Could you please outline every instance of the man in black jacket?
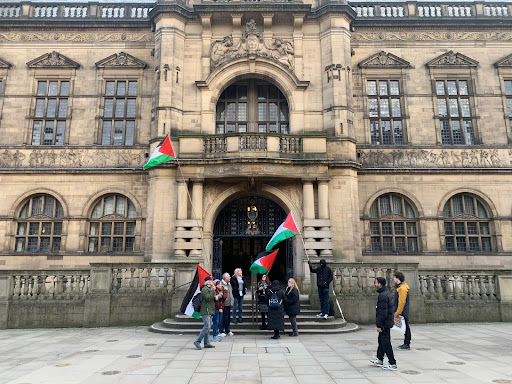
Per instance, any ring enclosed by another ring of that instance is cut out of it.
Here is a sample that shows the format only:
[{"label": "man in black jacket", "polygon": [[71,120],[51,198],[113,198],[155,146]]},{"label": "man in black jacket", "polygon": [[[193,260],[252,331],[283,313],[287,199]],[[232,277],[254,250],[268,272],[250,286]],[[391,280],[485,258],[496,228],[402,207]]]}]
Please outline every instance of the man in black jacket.
[{"label": "man in black jacket", "polygon": [[325,259],[320,259],[320,267],[313,269],[311,263],[308,259],[309,268],[311,273],[316,273],[317,277],[317,285],[321,308],[321,313],[315,316],[319,317],[328,318],[329,308],[329,285],[333,280],[333,274],[331,268],[327,266]]},{"label": "man in black jacket", "polygon": [[[393,371],[397,370],[396,360],[395,360],[391,343],[390,329],[394,326],[394,300],[392,295],[386,286],[386,279],[382,277],[377,277],[376,282],[377,292],[379,293],[376,308],[376,329],[379,334],[378,339],[377,359],[369,361],[375,365],[380,366],[384,369]],[[383,365],[384,354],[386,354],[389,361],[389,365]]]}]

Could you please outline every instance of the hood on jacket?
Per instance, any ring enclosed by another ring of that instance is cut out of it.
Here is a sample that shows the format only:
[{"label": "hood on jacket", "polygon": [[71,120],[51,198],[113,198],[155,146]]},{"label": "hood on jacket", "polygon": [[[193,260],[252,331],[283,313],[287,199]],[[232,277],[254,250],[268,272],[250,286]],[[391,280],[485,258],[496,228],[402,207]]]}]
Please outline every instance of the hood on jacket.
[{"label": "hood on jacket", "polygon": [[397,286],[397,290],[405,290],[407,293],[410,289],[410,288],[407,283],[403,282],[398,285]]},{"label": "hood on jacket", "polygon": [[327,264],[325,259],[321,259],[320,261],[320,265],[321,267],[325,267],[326,265]]}]

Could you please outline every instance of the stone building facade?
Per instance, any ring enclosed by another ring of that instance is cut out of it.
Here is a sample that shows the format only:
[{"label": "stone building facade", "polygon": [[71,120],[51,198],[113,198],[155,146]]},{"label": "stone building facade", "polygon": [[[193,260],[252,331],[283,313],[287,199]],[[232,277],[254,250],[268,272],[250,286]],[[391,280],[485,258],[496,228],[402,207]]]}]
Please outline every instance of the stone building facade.
[{"label": "stone building facade", "polygon": [[[422,267],[511,267],[512,236],[512,5],[508,2],[472,3],[300,1],[266,2],[214,1],[102,2],[12,2],[0,4],[0,269],[80,268],[95,262],[153,262],[202,263],[217,273],[241,266],[246,270],[290,210],[303,234],[281,245],[274,278],[293,276],[308,281],[306,258],[370,262],[419,262]],[[178,159],[147,171],[141,170],[150,152],[169,133]]]}]

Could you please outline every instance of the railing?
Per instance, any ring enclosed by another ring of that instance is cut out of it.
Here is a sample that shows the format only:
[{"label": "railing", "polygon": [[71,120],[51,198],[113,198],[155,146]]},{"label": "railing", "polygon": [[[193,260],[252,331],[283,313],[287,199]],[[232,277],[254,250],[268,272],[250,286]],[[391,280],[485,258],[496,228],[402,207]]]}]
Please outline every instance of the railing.
[{"label": "railing", "polygon": [[336,293],[349,294],[375,294],[375,279],[378,277],[384,277],[388,282],[389,287],[392,278],[394,270],[398,268],[396,264],[390,265],[383,264],[379,265],[376,265],[356,263],[343,263],[343,266],[331,266],[332,268],[334,278],[333,282]]},{"label": "railing", "polygon": [[297,137],[281,137],[280,142],[280,152],[287,153],[301,153],[302,151],[302,139]]},{"label": "railing", "polygon": [[154,292],[159,291],[171,293],[174,289],[175,274],[176,270],[169,266],[134,265],[121,265],[112,269],[111,293],[122,292]]},{"label": "railing", "polygon": [[267,147],[267,137],[262,135],[245,135],[240,137],[240,151],[266,151]]},{"label": "railing", "polygon": [[15,18],[20,16],[21,8],[21,6],[17,5],[8,5],[4,6],[0,6],[0,18]]},{"label": "railing", "polygon": [[439,273],[439,271],[420,271],[419,280],[420,293],[428,299],[432,299],[449,300],[454,299],[458,300],[463,299],[470,300],[496,300],[496,278],[493,271],[468,273],[467,271],[447,271],[447,273]]},{"label": "railing", "polygon": [[82,270],[80,271],[24,271],[24,273],[18,273],[14,272],[12,282],[12,299],[15,300],[39,299],[54,300],[68,299],[77,300],[82,298],[89,292],[90,278],[90,270]]},{"label": "railing", "polygon": [[219,153],[226,152],[227,146],[227,142],[226,137],[215,136],[213,137],[208,137],[204,139],[204,153],[207,154]]}]

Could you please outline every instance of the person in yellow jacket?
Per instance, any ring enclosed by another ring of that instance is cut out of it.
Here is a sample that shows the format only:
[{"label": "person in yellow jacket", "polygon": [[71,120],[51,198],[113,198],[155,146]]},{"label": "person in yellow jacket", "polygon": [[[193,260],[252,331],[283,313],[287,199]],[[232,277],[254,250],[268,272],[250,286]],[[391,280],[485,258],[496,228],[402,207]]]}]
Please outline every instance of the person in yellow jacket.
[{"label": "person in yellow jacket", "polygon": [[405,333],[404,344],[396,348],[402,350],[410,350],[411,334],[409,323],[409,312],[410,304],[409,291],[410,289],[408,285],[404,282],[405,278],[402,272],[397,270],[394,274],[394,281],[397,285],[396,284],[395,305],[396,310],[395,313],[395,317],[403,316],[405,321],[406,328]]}]

